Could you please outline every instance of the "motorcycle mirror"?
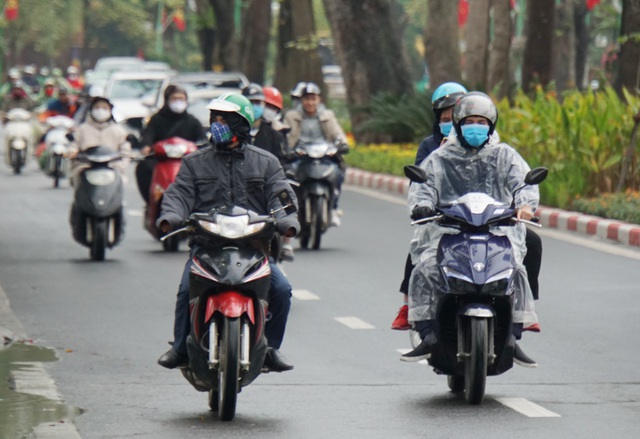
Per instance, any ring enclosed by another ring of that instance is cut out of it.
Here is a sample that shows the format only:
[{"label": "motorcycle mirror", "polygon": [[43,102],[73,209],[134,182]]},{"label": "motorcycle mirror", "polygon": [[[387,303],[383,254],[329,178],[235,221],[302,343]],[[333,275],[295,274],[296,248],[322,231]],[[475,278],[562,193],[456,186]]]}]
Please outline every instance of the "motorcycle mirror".
[{"label": "motorcycle mirror", "polygon": [[404,167],[404,173],[407,178],[413,182],[420,183],[425,183],[427,180],[427,176],[425,171],[421,168],[415,165],[408,165]]},{"label": "motorcycle mirror", "polygon": [[70,142],[74,141],[74,137],[73,133],[67,133],[65,136],[67,140],[71,141]]},{"label": "motorcycle mirror", "polygon": [[130,134],[126,136],[126,140],[131,143],[133,144],[133,143],[137,142],[138,139],[137,138],[134,134]]},{"label": "motorcycle mirror", "polygon": [[525,184],[530,185],[535,185],[539,184],[545,180],[548,174],[548,169],[544,167],[538,167],[529,171],[526,175],[524,180]]}]

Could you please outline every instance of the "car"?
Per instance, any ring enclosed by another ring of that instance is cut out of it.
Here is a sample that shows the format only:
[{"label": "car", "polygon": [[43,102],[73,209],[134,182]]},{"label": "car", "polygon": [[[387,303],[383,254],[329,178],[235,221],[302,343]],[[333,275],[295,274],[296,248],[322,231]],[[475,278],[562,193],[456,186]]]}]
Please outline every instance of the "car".
[{"label": "car", "polygon": [[126,70],[130,71],[133,70],[140,70],[146,62],[139,57],[103,57],[98,60],[93,70],[96,71],[110,71],[110,72]]},{"label": "car", "polygon": [[209,120],[210,110],[207,108],[211,100],[225,93],[232,91],[238,92],[238,89],[222,88],[196,89],[189,89],[185,87],[187,89],[188,97],[188,103],[189,105],[187,111],[196,117],[201,123],[207,132],[209,132],[210,122]]},{"label": "car", "polygon": [[216,89],[223,88],[229,91],[238,91],[251,83],[243,73],[237,72],[211,72],[191,72],[179,73],[173,78],[172,83],[183,86],[187,89]]},{"label": "car", "polygon": [[148,61],[143,63],[143,70],[148,71],[168,71],[172,70],[171,66],[167,63],[166,62],[154,61]]}]

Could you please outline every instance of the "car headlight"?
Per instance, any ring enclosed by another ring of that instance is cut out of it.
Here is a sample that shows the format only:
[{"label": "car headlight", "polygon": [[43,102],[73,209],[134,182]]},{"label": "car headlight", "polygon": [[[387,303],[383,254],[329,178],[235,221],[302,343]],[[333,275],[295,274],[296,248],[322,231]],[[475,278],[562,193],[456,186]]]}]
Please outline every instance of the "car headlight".
[{"label": "car headlight", "polygon": [[98,169],[96,170],[89,170],[85,172],[86,180],[91,184],[95,186],[105,186],[115,182],[116,178],[116,171],[109,169]]},{"label": "car headlight", "polygon": [[266,224],[265,222],[261,222],[249,224],[249,215],[231,216],[216,215],[216,223],[202,220],[198,221],[199,225],[209,232],[219,236],[231,239],[236,239],[252,235],[262,230]]}]

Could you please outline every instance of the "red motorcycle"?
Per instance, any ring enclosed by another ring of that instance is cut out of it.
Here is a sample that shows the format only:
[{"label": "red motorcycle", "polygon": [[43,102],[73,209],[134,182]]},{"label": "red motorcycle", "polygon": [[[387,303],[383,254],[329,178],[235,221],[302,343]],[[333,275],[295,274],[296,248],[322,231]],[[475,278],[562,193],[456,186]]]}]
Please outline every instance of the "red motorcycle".
[{"label": "red motorcycle", "polygon": [[[160,215],[161,205],[164,193],[175,179],[177,174],[183,157],[190,153],[197,151],[197,145],[193,142],[184,139],[179,137],[171,137],[171,138],[157,142],[153,145],[152,156],[158,161],[154,169],[150,186],[149,201],[145,212],[144,223],[145,229],[151,233],[159,241],[163,234],[156,226],[156,221]],[[162,241],[164,250],[174,252],[178,250],[180,241],[184,238],[184,234],[179,234]]]}]

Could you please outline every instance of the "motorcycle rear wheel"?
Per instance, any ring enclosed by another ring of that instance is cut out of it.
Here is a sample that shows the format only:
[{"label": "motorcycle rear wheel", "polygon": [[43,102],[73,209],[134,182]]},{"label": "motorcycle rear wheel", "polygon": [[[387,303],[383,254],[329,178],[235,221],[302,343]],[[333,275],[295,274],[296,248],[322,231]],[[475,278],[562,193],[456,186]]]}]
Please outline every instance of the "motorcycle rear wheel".
[{"label": "motorcycle rear wheel", "polygon": [[478,405],[483,401],[485,389],[487,370],[488,344],[488,339],[487,320],[482,318],[471,318],[468,325],[467,340],[468,355],[465,360],[465,374],[464,378],[465,386],[465,397],[468,403],[474,405]]},{"label": "motorcycle rear wheel", "polygon": [[240,319],[236,318],[232,319],[224,317],[223,320],[220,345],[220,358],[218,374],[218,385],[219,405],[218,410],[219,418],[223,421],[231,421],[235,416],[237,397],[239,390],[240,348]]},{"label": "motorcycle rear wheel", "polygon": [[105,258],[107,239],[108,228],[107,227],[107,220],[100,218],[95,218],[91,220],[91,231],[90,254],[91,259],[95,261],[103,261]]}]

